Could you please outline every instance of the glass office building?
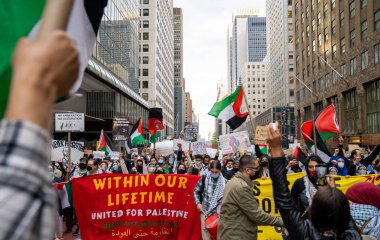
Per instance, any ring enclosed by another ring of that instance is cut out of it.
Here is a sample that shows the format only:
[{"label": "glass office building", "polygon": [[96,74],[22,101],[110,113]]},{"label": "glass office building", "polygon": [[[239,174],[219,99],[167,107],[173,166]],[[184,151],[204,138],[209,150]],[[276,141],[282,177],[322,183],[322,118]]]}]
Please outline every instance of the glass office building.
[{"label": "glass office building", "polygon": [[261,62],[265,58],[267,49],[266,44],[266,18],[264,17],[255,17],[253,18],[248,18],[247,20],[247,24],[248,40],[247,38],[248,44],[248,61],[251,62]]}]

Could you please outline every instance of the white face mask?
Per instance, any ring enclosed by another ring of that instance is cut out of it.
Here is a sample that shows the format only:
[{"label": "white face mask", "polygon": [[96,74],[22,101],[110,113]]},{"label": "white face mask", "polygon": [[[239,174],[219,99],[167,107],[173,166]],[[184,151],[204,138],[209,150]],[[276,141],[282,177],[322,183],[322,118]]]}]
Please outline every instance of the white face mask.
[{"label": "white face mask", "polygon": [[358,171],[359,175],[365,175],[366,174],[366,170],[360,170]]},{"label": "white face mask", "polygon": [[338,162],[338,167],[342,169],[344,167],[344,163],[342,162]]},{"label": "white face mask", "polygon": [[220,173],[211,173],[210,176],[215,179],[219,177],[220,175]]}]

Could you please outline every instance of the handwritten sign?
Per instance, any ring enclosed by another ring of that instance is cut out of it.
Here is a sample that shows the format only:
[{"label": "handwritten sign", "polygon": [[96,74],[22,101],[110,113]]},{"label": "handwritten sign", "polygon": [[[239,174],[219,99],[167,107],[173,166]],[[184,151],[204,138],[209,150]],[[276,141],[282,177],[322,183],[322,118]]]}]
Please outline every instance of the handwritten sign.
[{"label": "handwritten sign", "polygon": [[201,234],[200,215],[196,208],[193,197],[193,190],[200,177],[199,176],[167,174],[153,175],[100,174],[86,177],[87,178],[77,178],[72,181],[73,195],[74,205],[81,230],[82,239],[140,239],[151,240],[155,239],[162,240],[179,239],[177,240],[201,239]]},{"label": "handwritten sign", "polygon": [[[156,145],[156,155],[167,156],[171,154],[174,154],[173,145],[173,141],[164,141],[162,142],[157,142]],[[153,145],[152,143],[152,147],[153,149]]]},{"label": "handwritten sign", "polygon": [[240,131],[242,132],[238,132],[219,136],[219,139],[220,145],[222,149],[223,154],[235,153],[239,151],[243,151],[249,149],[251,145],[247,131]]},{"label": "handwritten sign", "polygon": [[84,124],[85,120],[84,113],[55,113],[55,132],[84,132],[85,128],[84,129]]},{"label": "handwritten sign", "polygon": [[173,142],[173,149],[174,151],[178,151],[178,144],[181,144],[182,146],[182,151],[189,151],[190,149],[190,144],[192,144],[188,141],[186,141],[179,139],[174,139]]},{"label": "handwritten sign", "polygon": [[206,152],[208,156],[209,154],[210,158],[215,158],[215,156],[218,151],[217,149],[210,148],[206,148]]},{"label": "handwritten sign", "polygon": [[109,153],[109,158],[110,156],[111,160],[119,160],[119,152],[118,151],[114,151],[114,152]]},{"label": "handwritten sign", "polygon": [[[51,151],[51,161],[64,162],[68,161],[68,142],[64,140],[52,140]],[[71,162],[76,163],[78,163],[80,159],[84,156],[84,142],[71,141]]]},{"label": "handwritten sign", "polygon": [[93,151],[93,157],[96,159],[104,159],[106,156],[104,151]]},{"label": "handwritten sign", "polygon": [[192,143],[192,147],[191,147],[193,155],[194,154],[207,154],[207,153],[206,149],[208,148],[212,148],[212,142],[210,141],[205,141],[201,142],[196,142]]},{"label": "handwritten sign", "polygon": [[266,126],[256,126],[255,133],[255,139],[254,137],[255,144],[267,144],[267,141],[266,141],[268,137],[267,130]]}]

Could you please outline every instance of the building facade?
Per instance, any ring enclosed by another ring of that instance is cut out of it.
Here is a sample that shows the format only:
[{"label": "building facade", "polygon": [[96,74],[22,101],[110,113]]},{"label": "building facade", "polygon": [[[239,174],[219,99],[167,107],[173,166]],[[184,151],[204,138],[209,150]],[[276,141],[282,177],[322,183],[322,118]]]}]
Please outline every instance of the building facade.
[{"label": "building facade", "polygon": [[[84,75],[82,84],[78,92],[83,96],[71,99],[55,104],[54,109],[55,112],[72,112],[85,113],[85,132],[81,133],[72,133],[72,140],[80,140],[85,142],[86,147],[94,147],[102,129],[110,136],[112,131],[112,123],[113,117],[125,116],[129,118],[130,129],[141,116],[144,129],[147,130],[147,126],[149,105],[135,90],[136,78],[136,74],[139,70],[138,62],[139,50],[138,42],[139,40],[139,11],[140,5],[138,0],[122,0],[114,2],[110,1],[105,9],[103,18],[99,28],[98,37],[93,50],[93,55],[89,62]],[[67,134],[63,133],[54,133],[54,139],[65,139]]]},{"label": "building facade", "polygon": [[351,142],[366,144],[378,144],[380,140],[380,27],[380,1],[355,0],[345,1],[340,0],[323,1],[317,0],[311,1],[295,0],[293,4],[294,12],[293,18],[295,25],[294,31],[295,67],[296,76],[313,91],[314,95],[302,84],[297,81],[296,95],[297,101],[297,116],[298,126],[303,122],[312,118],[313,113],[316,114],[329,104],[334,103],[337,113],[338,121],[344,136]]},{"label": "building facade", "polygon": [[140,44],[140,87],[139,92],[142,97],[148,102],[150,107],[159,107],[163,109],[163,115],[165,128],[162,134],[162,138],[173,137],[174,135],[174,46],[173,13],[173,0],[156,1],[142,0],[140,12],[140,28],[139,32],[141,37]]},{"label": "building facade", "polygon": [[192,122],[192,110],[193,108],[192,101],[191,97],[190,92],[185,92],[186,109],[185,120],[185,122]]},{"label": "building facade", "polygon": [[[252,26],[253,20],[249,26],[248,21],[249,18],[258,18],[259,10],[255,9],[239,9],[234,13],[232,22],[228,29],[228,60],[228,65],[229,72],[228,81],[228,91],[233,92],[241,83],[239,80],[240,72],[245,62],[249,61],[249,55],[253,58],[258,57],[259,53],[253,49],[249,52],[248,47],[255,43],[257,44],[260,40],[252,35],[257,31],[261,31]],[[252,31],[248,31],[249,28]],[[255,31],[252,29],[256,29]]]},{"label": "building facade", "polygon": [[178,137],[181,131],[183,130],[184,126],[186,111],[186,105],[185,86],[183,74],[183,16],[181,8],[174,8],[173,10],[174,22],[173,20],[174,34],[174,84],[175,88],[174,90],[175,94],[174,103],[174,113],[175,117],[174,128],[174,137]]},{"label": "building facade", "polygon": [[292,30],[293,26],[292,19],[292,0],[266,0],[267,42],[267,52],[269,60],[267,67],[267,80],[269,88],[268,90],[269,102],[270,106],[294,106],[295,99],[294,98],[294,88],[295,84],[293,76],[293,35]]}]

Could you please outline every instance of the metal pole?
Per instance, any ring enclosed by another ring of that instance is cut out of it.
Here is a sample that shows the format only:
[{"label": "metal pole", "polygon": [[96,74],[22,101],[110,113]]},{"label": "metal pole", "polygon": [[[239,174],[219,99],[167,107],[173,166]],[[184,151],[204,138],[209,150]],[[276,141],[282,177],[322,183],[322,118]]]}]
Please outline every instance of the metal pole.
[{"label": "metal pole", "polygon": [[67,181],[69,180],[69,176],[71,172],[71,131],[69,131],[68,134],[68,156],[67,165],[69,170],[66,175],[65,178],[66,182]]},{"label": "metal pole", "polygon": [[321,56],[317,53],[315,52],[314,52],[318,57],[319,58],[333,70],[337,75],[341,78],[348,84],[350,83],[344,78],[343,79],[343,75],[342,75],[334,68]]},{"label": "metal pole", "polygon": [[254,133],[255,129],[252,116],[251,113],[251,112],[248,102],[243,86],[242,85],[240,86],[243,92],[244,98],[248,111],[250,119],[250,121],[252,126],[252,130]]}]

